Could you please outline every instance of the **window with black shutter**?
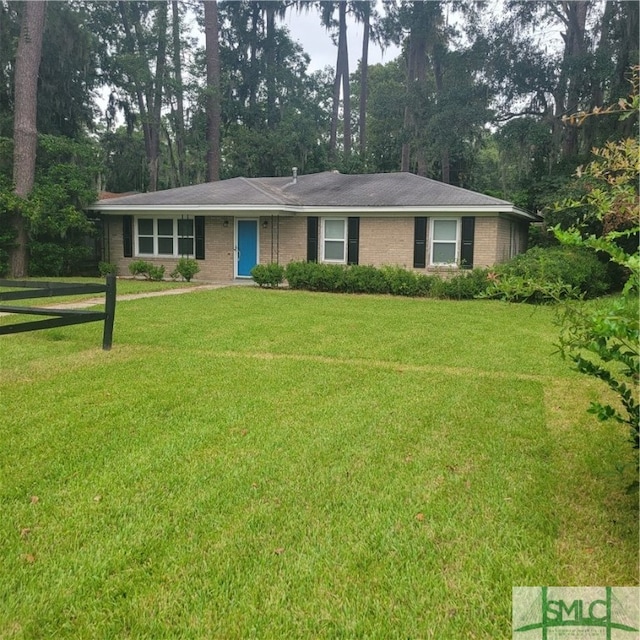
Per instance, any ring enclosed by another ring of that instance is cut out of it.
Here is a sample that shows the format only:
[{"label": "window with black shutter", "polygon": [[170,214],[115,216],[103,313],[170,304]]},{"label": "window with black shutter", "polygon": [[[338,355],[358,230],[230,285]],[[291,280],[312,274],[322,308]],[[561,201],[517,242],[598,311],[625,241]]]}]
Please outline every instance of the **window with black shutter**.
[{"label": "window with black shutter", "polygon": [[122,217],[123,229],[122,227],[123,239],[123,253],[124,257],[133,257],[133,216],[129,215],[125,215]]},{"label": "window with black shutter", "polygon": [[318,232],[319,222],[318,217],[307,217],[307,262],[318,262]]},{"label": "window with black shutter", "polygon": [[461,252],[460,257],[461,263],[461,267],[465,269],[473,269],[474,253],[475,218],[476,217],[462,217],[461,222]]},{"label": "window with black shutter", "polygon": [[359,227],[360,217],[348,217],[348,239],[347,260],[347,264],[359,264]]},{"label": "window with black shutter", "polygon": [[428,217],[415,217],[414,230],[414,251],[413,268],[426,268],[426,241],[427,225]]},{"label": "window with black shutter", "polygon": [[195,216],[195,258],[199,260],[205,260],[205,216]]}]

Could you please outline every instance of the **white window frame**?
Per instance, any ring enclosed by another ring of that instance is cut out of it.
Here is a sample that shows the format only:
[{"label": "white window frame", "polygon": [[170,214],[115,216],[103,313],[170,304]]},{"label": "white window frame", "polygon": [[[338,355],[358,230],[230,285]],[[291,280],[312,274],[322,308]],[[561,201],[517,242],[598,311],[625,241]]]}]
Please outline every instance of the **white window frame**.
[{"label": "white window frame", "polygon": [[[134,217],[134,256],[142,258],[173,258],[188,257],[193,258],[195,254],[195,221],[193,217],[187,216],[179,218],[171,216],[142,215]],[[193,234],[190,236],[178,235],[178,220],[193,220]],[[172,237],[173,243],[173,253],[169,254],[165,253],[159,253],[158,249],[159,243],[158,241],[159,237],[166,238]],[[171,220],[172,224],[173,236],[164,235],[160,236],[158,232],[158,220]],[[153,236],[139,234],[139,219],[152,220],[153,224]],[[153,237],[153,253],[141,253],[139,250],[139,237],[146,238]],[[193,252],[188,254],[179,253],[179,239],[193,238]]]},{"label": "white window frame", "polygon": [[[429,218],[429,265],[435,267],[447,267],[449,268],[458,266],[460,259],[461,233],[461,218],[449,218],[442,217],[438,218]],[[434,230],[435,224],[440,221],[456,222],[456,237],[454,241],[435,240],[434,235]],[[455,244],[455,251],[454,262],[449,263],[435,262],[433,258],[434,254],[434,244]]]},{"label": "white window frame", "polygon": [[[346,217],[328,217],[321,219],[320,243],[321,245],[321,262],[333,264],[346,264],[348,258],[347,254],[348,250],[348,221]],[[343,241],[343,256],[342,260],[330,259],[325,258],[325,243],[327,240],[332,242]],[[339,221],[343,223],[344,234],[342,239],[333,238],[325,239],[325,225],[327,221]]]}]

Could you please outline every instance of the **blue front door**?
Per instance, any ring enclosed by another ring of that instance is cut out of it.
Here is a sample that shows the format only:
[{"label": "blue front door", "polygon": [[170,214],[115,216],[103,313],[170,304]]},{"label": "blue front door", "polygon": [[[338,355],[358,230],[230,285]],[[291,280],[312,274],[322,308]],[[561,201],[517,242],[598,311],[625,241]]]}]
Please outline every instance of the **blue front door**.
[{"label": "blue front door", "polygon": [[251,269],[258,263],[258,224],[257,220],[237,220],[237,277],[250,277]]}]

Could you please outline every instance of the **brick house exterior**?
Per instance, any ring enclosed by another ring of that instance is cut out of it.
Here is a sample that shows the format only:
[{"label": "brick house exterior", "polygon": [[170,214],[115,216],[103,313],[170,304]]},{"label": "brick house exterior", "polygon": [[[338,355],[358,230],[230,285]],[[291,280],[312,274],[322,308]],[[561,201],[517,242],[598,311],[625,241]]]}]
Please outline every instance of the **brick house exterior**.
[{"label": "brick house exterior", "polygon": [[200,264],[199,280],[222,282],[250,276],[251,266],[273,262],[285,265],[292,260],[310,260],[340,264],[395,265],[428,273],[491,265],[501,262],[525,250],[529,224],[538,218],[505,201],[406,173],[351,175],[328,172],[290,178],[238,178],[157,192],[102,199],[90,208],[103,216],[104,260],[116,264],[119,275],[127,275],[129,262],[141,260],[164,265],[169,273],[181,257],[194,257]]}]

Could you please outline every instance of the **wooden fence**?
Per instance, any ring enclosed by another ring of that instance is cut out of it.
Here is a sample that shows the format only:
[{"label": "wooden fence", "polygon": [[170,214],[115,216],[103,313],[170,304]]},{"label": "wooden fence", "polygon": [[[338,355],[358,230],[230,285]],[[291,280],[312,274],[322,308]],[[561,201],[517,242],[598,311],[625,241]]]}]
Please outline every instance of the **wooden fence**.
[{"label": "wooden fence", "polygon": [[[0,312],[41,316],[51,316],[50,318],[0,326],[0,335],[12,334],[97,321],[104,321],[102,349],[109,350],[112,344],[116,299],[116,279],[114,275],[107,275],[105,284],[67,283],[39,281],[21,281],[0,279],[0,288],[17,288],[21,291],[0,292],[0,308]],[[105,311],[99,311],[72,309],[59,309],[46,307],[10,306],[1,304],[5,301],[20,300],[81,294],[85,295],[92,293],[105,293]]]}]

